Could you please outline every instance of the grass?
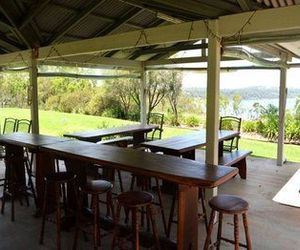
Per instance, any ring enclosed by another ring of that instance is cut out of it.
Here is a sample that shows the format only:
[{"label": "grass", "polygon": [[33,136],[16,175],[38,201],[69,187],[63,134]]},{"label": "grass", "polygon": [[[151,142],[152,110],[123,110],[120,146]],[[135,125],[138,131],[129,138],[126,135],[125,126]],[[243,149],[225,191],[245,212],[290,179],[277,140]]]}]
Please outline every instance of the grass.
[{"label": "grass", "polygon": [[[134,122],[111,118],[78,114],[73,114],[50,111],[45,111],[41,110],[39,113],[40,119],[40,132],[43,134],[62,136],[64,133],[87,130],[91,129],[104,128],[129,124],[133,124]],[[277,159],[277,154],[276,152],[277,148],[277,143],[254,140],[241,138],[240,143],[240,148],[253,151],[253,156]],[[30,118],[30,112],[28,109],[8,108],[0,108],[0,123],[3,127],[4,117],[14,117],[19,119],[24,118]],[[300,146],[287,144],[285,147],[285,156],[289,161],[300,162]],[[188,129],[169,127],[164,127],[163,138],[190,133],[193,129]]]}]

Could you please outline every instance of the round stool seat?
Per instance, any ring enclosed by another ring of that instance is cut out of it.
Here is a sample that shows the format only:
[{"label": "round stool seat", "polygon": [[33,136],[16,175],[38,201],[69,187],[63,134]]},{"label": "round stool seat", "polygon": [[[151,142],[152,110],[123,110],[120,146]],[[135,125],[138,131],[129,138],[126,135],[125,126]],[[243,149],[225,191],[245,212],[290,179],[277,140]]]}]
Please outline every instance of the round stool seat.
[{"label": "round stool seat", "polygon": [[120,205],[127,207],[135,207],[144,206],[148,204],[151,204],[154,198],[153,195],[147,192],[141,191],[128,191],[130,192],[125,192],[119,195],[118,195],[117,199]]},{"label": "round stool seat", "polygon": [[248,202],[237,196],[231,195],[218,195],[214,197],[209,201],[209,203],[210,207],[215,210],[219,212],[230,214],[237,214],[246,212],[248,210],[249,206]]},{"label": "round stool seat", "polygon": [[63,183],[71,181],[75,179],[76,177],[76,175],[74,173],[70,172],[56,172],[48,174],[45,178],[46,181],[55,182]]},{"label": "round stool seat", "polygon": [[106,192],[112,189],[113,188],[113,184],[111,182],[103,180],[90,180],[92,181],[88,181],[85,185],[81,187],[81,191],[85,193],[92,194],[101,194]]}]

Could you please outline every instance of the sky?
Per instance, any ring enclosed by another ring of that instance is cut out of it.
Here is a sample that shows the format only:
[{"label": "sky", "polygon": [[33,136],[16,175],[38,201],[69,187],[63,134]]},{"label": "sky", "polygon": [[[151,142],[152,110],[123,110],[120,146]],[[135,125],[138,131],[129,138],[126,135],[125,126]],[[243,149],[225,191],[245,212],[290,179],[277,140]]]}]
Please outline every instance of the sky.
[{"label": "sky", "polygon": [[[220,89],[234,89],[250,87],[258,86],[271,87],[279,87],[280,75],[279,70],[236,70],[232,71],[226,72],[221,72],[220,81]],[[183,87],[195,87],[206,88],[207,76],[205,72],[189,71],[183,71]],[[288,70],[287,75],[287,88],[300,88],[300,68],[294,68]]]}]

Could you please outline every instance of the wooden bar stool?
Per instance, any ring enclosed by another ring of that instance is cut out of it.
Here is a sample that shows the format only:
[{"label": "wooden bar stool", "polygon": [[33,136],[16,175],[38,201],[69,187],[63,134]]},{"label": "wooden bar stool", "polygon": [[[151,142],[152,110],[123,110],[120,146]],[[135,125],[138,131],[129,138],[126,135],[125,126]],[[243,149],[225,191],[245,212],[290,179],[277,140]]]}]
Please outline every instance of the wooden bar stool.
[{"label": "wooden bar stool", "polygon": [[100,229],[100,220],[99,222],[100,211],[99,204],[100,200],[99,195],[106,193],[107,195],[107,199],[108,207],[110,207],[113,216],[114,218],[114,213],[112,201],[112,193],[111,191],[113,187],[112,183],[104,180],[92,180],[83,186],[79,187],[79,198],[80,196],[78,207],[76,222],[76,227],[73,245],[73,249],[77,249],[77,244],[79,232],[81,230],[84,232],[86,232],[82,225],[83,225],[82,220],[82,211],[84,210],[83,199],[83,195],[92,195],[92,201],[93,223],[93,231],[94,249],[98,249],[101,244]]},{"label": "wooden bar stool", "polygon": [[114,249],[116,241],[118,238],[118,226],[120,218],[121,206],[126,210],[131,211],[132,217],[132,248],[130,249],[138,250],[140,249],[139,230],[139,226],[137,218],[138,210],[144,208],[146,209],[147,217],[149,217],[152,227],[152,231],[154,238],[155,249],[161,249],[156,224],[153,215],[152,207],[152,203],[154,199],[153,195],[147,192],[141,191],[129,191],[118,195],[117,200],[117,209],[115,217],[115,228],[113,236],[112,245],[112,249]]},{"label": "wooden bar stool", "polygon": [[[215,243],[217,249],[220,249],[220,244],[221,240],[234,244],[236,250],[238,250],[240,246],[250,250],[252,249],[247,219],[247,213],[249,206],[248,202],[237,196],[231,195],[217,195],[210,200],[209,204],[212,210],[209,224],[208,229],[207,237],[205,243],[204,250],[209,249],[211,240],[211,235],[215,218],[216,212],[219,212],[219,222],[218,227],[217,240]],[[234,216],[234,240],[229,239],[222,237],[222,224],[223,214],[229,214]],[[238,215],[242,215],[245,232],[246,244],[239,243],[239,220]]]},{"label": "wooden bar stool", "polygon": [[[142,191],[146,191],[147,192],[151,190],[152,188],[151,180],[152,182],[152,177],[145,176],[139,175],[132,175],[132,177],[130,187],[130,191],[133,191],[135,182],[136,186]],[[153,176],[155,183],[155,191],[157,195],[158,201],[156,202],[153,201],[152,204],[158,206],[160,210],[165,234],[167,235],[167,225],[163,201],[162,194],[160,186],[159,179],[155,177],[155,179]],[[142,209],[141,226],[144,226],[144,209]],[[149,221],[147,221],[147,226],[149,230]]]},{"label": "wooden bar stool", "polygon": [[[45,178],[45,190],[43,204],[42,225],[40,235],[40,244],[43,244],[44,236],[44,232],[45,224],[47,216],[49,204],[48,198],[49,194],[49,189],[54,188],[55,203],[56,217],[56,245],[58,250],[62,249],[61,248],[61,239],[60,235],[61,227],[61,218],[62,220],[61,211],[61,187],[67,185],[68,185],[68,190],[72,190],[76,194],[77,192],[75,184],[76,175],[71,172],[58,172],[49,174]],[[65,215],[67,215],[68,209],[66,193],[62,191],[63,205]]]},{"label": "wooden bar stool", "polygon": [[[5,175],[3,187],[3,192],[1,210],[1,214],[4,214],[5,206],[7,198],[10,197],[11,205],[11,221],[15,221],[15,207],[14,205],[15,199],[17,196],[20,200],[21,205],[23,205],[22,198],[24,197],[28,207],[29,205],[29,195],[33,196],[35,204],[36,206],[36,199],[35,190],[32,179],[30,175],[28,175],[28,188],[26,185],[25,168],[28,174],[29,167],[26,159],[18,159],[16,156],[12,155],[5,159]],[[24,168],[20,167],[19,168],[19,164],[23,164]],[[31,193],[28,192],[29,189]]]}]

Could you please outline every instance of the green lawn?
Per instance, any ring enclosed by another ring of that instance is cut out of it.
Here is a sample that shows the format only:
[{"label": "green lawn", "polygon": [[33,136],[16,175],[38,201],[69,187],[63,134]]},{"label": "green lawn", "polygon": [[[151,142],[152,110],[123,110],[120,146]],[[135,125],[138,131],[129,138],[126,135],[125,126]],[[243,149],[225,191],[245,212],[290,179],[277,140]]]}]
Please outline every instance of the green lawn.
[{"label": "green lawn", "polygon": [[[73,114],[50,111],[39,111],[40,119],[40,131],[42,134],[46,134],[62,136],[64,133],[78,131],[85,131],[83,130],[102,128],[123,125],[133,123],[133,122],[118,119],[103,117],[93,116],[78,114]],[[277,143],[246,139],[241,139],[240,144],[240,148],[253,151],[253,156],[271,158],[276,158]],[[6,108],[0,108],[0,123],[3,127],[3,122],[5,117],[26,118],[30,118],[30,112],[28,109]],[[285,145],[285,156],[289,161],[300,162],[300,146],[294,145]],[[163,135],[164,138],[188,133],[192,131],[191,129],[176,128],[170,127],[165,127]]]}]

